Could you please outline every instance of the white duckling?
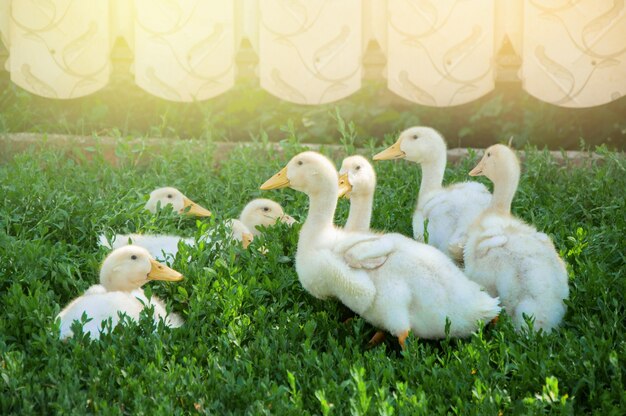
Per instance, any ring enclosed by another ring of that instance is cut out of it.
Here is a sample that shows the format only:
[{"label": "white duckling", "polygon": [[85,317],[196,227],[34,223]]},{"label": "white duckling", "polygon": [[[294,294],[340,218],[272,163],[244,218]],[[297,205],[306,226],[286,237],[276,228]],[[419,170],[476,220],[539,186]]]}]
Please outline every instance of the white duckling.
[{"label": "white duckling", "polygon": [[372,212],[373,200],[376,184],[376,175],[374,170],[370,163],[362,156],[356,155],[344,158],[339,172],[340,176],[339,181],[339,197],[345,197],[350,199],[350,209],[348,218],[344,227],[346,231],[369,231]]},{"label": "white duckling", "polygon": [[[114,235],[110,243],[104,234],[99,236],[99,245],[108,248],[115,249],[129,245],[139,246],[144,248],[156,259],[167,262],[173,262],[178,252],[179,245],[180,241],[189,246],[194,246],[196,242],[194,238],[163,234],[120,234]],[[247,248],[254,238],[252,233],[244,223],[237,219],[230,219],[223,222],[227,231],[229,239],[240,242],[244,249]],[[215,230],[210,230],[208,233],[202,236],[200,241],[211,242],[215,234]]]},{"label": "white duckling", "polygon": [[568,279],[565,265],[558,255],[550,238],[533,227],[512,216],[510,210],[512,201],[518,185],[520,174],[520,167],[517,158],[511,149],[504,145],[497,144],[487,149],[481,161],[469,174],[473,176],[484,175],[494,183],[494,192],[490,205],[474,222],[470,227],[464,255],[466,275],[485,288],[491,295],[500,297],[503,307],[512,318],[514,324],[518,330],[525,324],[524,314],[534,317],[534,329],[549,332],[560,324],[566,310],[564,300],[569,296]]},{"label": "white duckling", "polygon": [[193,215],[203,217],[208,217],[212,215],[210,211],[194,202],[188,198],[177,189],[172,187],[165,187],[156,189],[150,193],[150,197],[145,206],[145,209],[155,214],[159,205],[161,208],[171,204],[173,211],[183,214]]},{"label": "white duckling", "polygon": [[124,313],[133,320],[138,320],[140,313],[146,305],[154,305],[154,320],[163,319],[165,324],[170,327],[179,327],[184,323],[179,316],[173,313],[167,314],[164,304],[153,295],[149,301],[140,287],[151,280],[179,281],[184,278],[180,273],[152,259],[145,249],[135,246],[128,246],[113,251],[105,258],[100,271],[100,284],[92,286],[81,296],[69,303],[57,316],[60,320],[60,338],[64,339],[73,335],[71,328],[73,321],[80,320],[84,313],[92,320],[84,324],[83,329],[93,339],[99,338],[103,321],[110,319],[114,328],[120,320],[119,314]]},{"label": "white duckling", "polygon": [[434,129],[427,127],[412,127],[402,132],[394,145],[374,156],[373,160],[404,159],[420,164],[422,168],[422,176],[418,199],[412,222],[414,238],[419,241],[425,241],[424,221],[427,220],[428,243],[458,261],[462,260],[464,243],[467,238],[467,228],[488,205],[491,199],[491,195],[485,186],[477,182],[465,182],[441,187],[446,165],[446,144],[442,136]]},{"label": "white duckling", "polygon": [[450,320],[450,336],[466,336],[478,328],[478,320],[489,321],[499,314],[498,299],[490,297],[464,275],[449,258],[433,247],[416,242],[399,234],[380,235],[367,232],[348,232],[333,226],[333,219],[337,203],[338,187],[338,175],[332,163],[322,155],[309,151],[298,154],[279,172],[261,186],[264,190],[289,187],[307,194],[310,201],[309,212],[300,232],[296,257],[296,270],[303,288],[319,299],[335,297],[375,326],[385,329],[397,337],[402,347],[411,329],[420,337],[433,339],[445,337],[446,318]]},{"label": "white duckling", "polygon": [[258,198],[251,201],[245,206],[240,215],[239,219],[249,230],[254,236],[258,236],[262,232],[256,227],[261,226],[268,227],[273,225],[278,221],[291,225],[295,222],[294,218],[286,214],[280,204],[279,204],[269,199]]},{"label": "white duckling", "polygon": [[[242,211],[239,219],[227,219],[224,224],[228,233],[228,238],[241,243],[243,248],[247,248],[253,240],[255,235],[259,235],[258,226],[270,226],[279,221],[292,225],[295,220],[290,216],[284,213],[283,208],[277,203],[268,199],[254,199],[247,204]],[[195,244],[194,238],[187,238],[175,235],[157,234],[118,234],[113,236],[110,244],[105,235],[99,235],[99,245],[114,249],[130,244],[138,245],[147,249],[154,258],[164,261],[173,261],[178,253],[179,241],[191,246]],[[214,236],[214,230],[202,237],[202,241],[211,242]]]}]

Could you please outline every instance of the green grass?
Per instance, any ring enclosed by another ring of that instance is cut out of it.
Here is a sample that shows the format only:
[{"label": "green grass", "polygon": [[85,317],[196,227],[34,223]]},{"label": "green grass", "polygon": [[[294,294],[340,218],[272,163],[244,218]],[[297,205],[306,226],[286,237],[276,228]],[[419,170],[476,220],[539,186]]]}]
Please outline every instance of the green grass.
[{"label": "green grass", "polygon": [[[551,335],[515,332],[505,315],[496,328],[486,328],[466,340],[448,339],[436,342],[410,338],[408,350],[402,353],[393,339],[370,351],[365,346],[374,329],[358,317],[344,324],[347,310],[336,302],[316,300],[301,288],[293,266],[299,226],[271,228],[246,251],[233,244],[219,252],[184,250],[173,265],[187,277],[178,284],[152,283],[149,287],[187,320],[183,328],[172,330],[154,325],[149,318],[117,328],[94,343],[82,336],[60,342],[54,318],[64,305],[97,281],[98,266],[106,253],[96,242],[98,232],[150,232],[156,230],[196,235],[218,220],[236,215],[247,200],[262,195],[276,200],[300,220],[306,215],[307,197],[294,191],[261,192],[257,188],[301,149],[295,137],[283,143],[283,155],[270,151],[266,143],[238,149],[216,169],[210,144],[179,146],[174,154],[156,155],[149,164],[136,166],[134,149],[119,150],[120,166],[110,167],[97,154],[90,164],[51,150],[23,153],[0,166],[0,306],[0,414],[54,413],[160,414],[175,413],[240,414],[489,414],[584,413],[621,414],[626,406],[625,219],[626,162],[622,154],[599,149],[605,159],[580,167],[557,164],[547,153],[530,149],[514,206],[515,213],[551,235],[569,266],[571,295],[562,329]],[[411,235],[410,220],[418,188],[419,168],[406,162],[382,162],[375,165],[379,178],[372,227]],[[204,223],[163,212],[155,216],[141,210],[149,190],[165,184],[176,186],[197,202],[212,210],[217,217]],[[464,180],[478,158],[474,155],[446,172],[446,181]],[[337,218],[341,223],[347,217],[347,202],[342,200]],[[265,256],[255,250],[264,243],[270,250]]]}]

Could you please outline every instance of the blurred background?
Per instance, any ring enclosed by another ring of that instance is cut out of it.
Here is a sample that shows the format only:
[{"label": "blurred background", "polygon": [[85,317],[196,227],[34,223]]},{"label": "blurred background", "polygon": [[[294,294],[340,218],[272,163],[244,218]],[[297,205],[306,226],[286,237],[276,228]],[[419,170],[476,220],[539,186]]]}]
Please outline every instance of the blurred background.
[{"label": "blurred background", "polygon": [[502,2],[491,0],[461,1],[393,0],[315,0],[205,1],[137,0],[133,1],[5,0],[0,5],[0,133],[33,132],[79,135],[155,137],[247,142],[264,131],[272,141],[284,140],[294,129],[304,142],[338,143],[337,117],[354,124],[357,145],[381,140],[413,125],[429,125],[441,131],[451,147],[482,147],[514,137],[515,146],[530,143],[555,149],[579,149],[582,145],[606,144],[609,148],[626,149],[626,11],[622,0],[521,0]]}]

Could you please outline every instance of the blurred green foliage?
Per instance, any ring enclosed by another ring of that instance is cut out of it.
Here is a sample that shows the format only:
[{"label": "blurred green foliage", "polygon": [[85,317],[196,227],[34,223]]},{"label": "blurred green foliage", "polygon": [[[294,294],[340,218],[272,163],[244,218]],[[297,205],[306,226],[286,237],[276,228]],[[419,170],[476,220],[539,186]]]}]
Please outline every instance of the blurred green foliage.
[{"label": "blurred green foliage", "polygon": [[144,92],[129,79],[115,77],[103,90],[83,98],[68,100],[52,100],[33,95],[10,83],[7,72],[0,72],[0,132],[44,132],[61,134],[188,138],[207,138],[212,140],[247,141],[262,129],[267,132],[272,141],[282,140],[286,136],[279,128],[291,120],[304,142],[325,143],[339,143],[335,128],[336,112],[357,126],[355,143],[358,147],[371,140],[380,144],[385,134],[393,135],[412,125],[429,125],[441,131],[451,147],[485,147],[496,142],[506,141],[512,136],[517,147],[528,143],[551,148],[578,149],[582,140],[589,145],[605,144],[614,149],[626,149],[626,97],[602,106],[584,109],[561,108],[535,99],[524,92],[519,85],[501,85],[493,92],[473,102],[455,107],[437,108],[417,105],[397,97],[387,89],[384,82],[365,81],[358,92],[336,103],[314,106],[295,105],[278,99],[260,88],[256,80],[240,78],[233,89],[213,99],[194,103],[178,103],[166,101]]}]

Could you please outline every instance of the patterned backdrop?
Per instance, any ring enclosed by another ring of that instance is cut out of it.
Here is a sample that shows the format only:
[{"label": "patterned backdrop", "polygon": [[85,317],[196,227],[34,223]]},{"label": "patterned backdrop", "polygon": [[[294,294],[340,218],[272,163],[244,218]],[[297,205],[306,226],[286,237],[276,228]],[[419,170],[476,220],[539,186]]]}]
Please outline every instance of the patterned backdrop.
[{"label": "patterned backdrop", "polygon": [[236,55],[243,38],[247,38],[259,58],[256,72],[262,88],[285,101],[303,104],[320,104],[338,100],[359,91],[363,74],[363,53],[372,40],[378,43],[386,59],[384,74],[389,89],[407,100],[427,106],[452,106],[475,100],[494,89],[499,68],[498,59],[505,43],[519,62],[514,74],[527,92],[540,100],[566,107],[591,107],[618,99],[626,93],[626,11],[622,0],[185,0],[0,0],[0,31],[9,56],[5,66],[15,84],[37,95],[62,99],[86,96],[106,86],[111,73],[110,51],[117,37],[123,37],[133,51],[134,61],[131,68],[136,84],[150,94],[174,101],[208,100],[232,88],[237,74]]}]

